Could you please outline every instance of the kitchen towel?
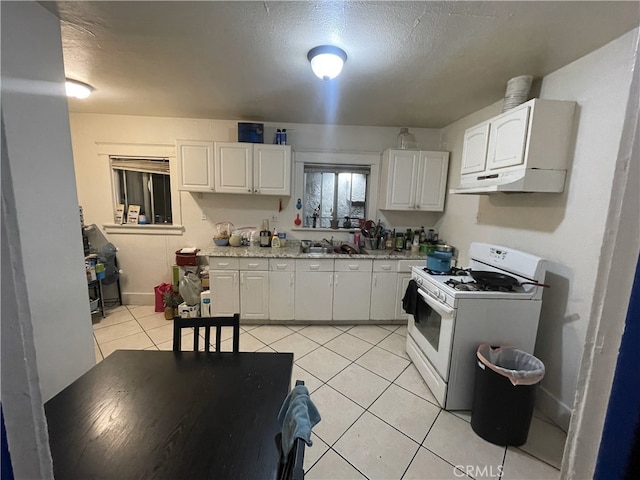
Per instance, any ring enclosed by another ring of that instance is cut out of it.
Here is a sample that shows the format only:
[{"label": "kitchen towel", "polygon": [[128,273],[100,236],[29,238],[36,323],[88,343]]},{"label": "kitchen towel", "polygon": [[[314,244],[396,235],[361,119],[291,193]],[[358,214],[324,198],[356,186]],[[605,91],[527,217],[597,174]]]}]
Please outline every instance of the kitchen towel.
[{"label": "kitchen towel", "polygon": [[307,387],[303,385],[296,385],[286,397],[278,415],[278,420],[281,426],[282,440],[282,462],[285,463],[288,455],[291,450],[296,439],[300,438],[304,440],[308,446],[312,446],[311,435],[311,430],[321,419],[319,412],[309,397],[309,393]]},{"label": "kitchen towel", "polygon": [[405,294],[402,300],[403,304],[403,308],[406,313],[414,315],[414,317],[417,312],[419,307],[419,300],[418,285],[415,280],[411,279],[408,284]]}]

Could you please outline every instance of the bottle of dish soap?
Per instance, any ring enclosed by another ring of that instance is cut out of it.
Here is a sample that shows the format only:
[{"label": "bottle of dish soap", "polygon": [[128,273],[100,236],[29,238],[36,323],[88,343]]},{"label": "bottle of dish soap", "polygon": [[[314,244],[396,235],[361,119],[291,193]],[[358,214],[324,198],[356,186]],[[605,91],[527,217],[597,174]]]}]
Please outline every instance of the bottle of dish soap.
[{"label": "bottle of dish soap", "polygon": [[280,246],[280,239],[276,228],[274,228],[273,234],[271,242],[271,247],[274,248],[279,248]]}]

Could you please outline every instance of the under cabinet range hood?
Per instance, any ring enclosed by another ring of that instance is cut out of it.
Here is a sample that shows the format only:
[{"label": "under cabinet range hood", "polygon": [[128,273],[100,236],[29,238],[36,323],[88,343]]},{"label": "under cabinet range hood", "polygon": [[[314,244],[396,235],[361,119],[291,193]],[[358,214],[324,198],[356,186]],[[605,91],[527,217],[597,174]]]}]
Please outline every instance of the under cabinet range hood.
[{"label": "under cabinet range hood", "polygon": [[478,194],[530,192],[562,193],[564,188],[575,106],[575,102],[565,101],[533,99],[489,120],[466,130],[464,136],[459,187],[449,190],[453,194]]},{"label": "under cabinet range hood", "polygon": [[489,194],[498,192],[509,193],[527,193],[536,192],[559,193],[563,191],[566,174],[566,171],[562,170],[520,169],[518,170],[508,171],[486,175],[482,175],[472,178],[461,178],[460,186],[448,191],[452,194]]}]

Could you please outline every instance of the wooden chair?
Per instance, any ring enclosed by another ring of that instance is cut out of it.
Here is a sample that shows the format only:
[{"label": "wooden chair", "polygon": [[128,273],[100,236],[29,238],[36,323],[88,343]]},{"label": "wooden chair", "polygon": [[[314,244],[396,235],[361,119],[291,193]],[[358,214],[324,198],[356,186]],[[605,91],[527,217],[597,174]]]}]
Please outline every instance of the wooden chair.
[{"label": "wooden chair", "polygon": [[[303,466],[304,462],[304,456],[306,444],[304,440],[300,438],[297,438],[287,458],[285,463],[280,463],[278,475],[278,480],[304,480],[304,470]],[[282,455],[282,450],[281,433],[276,434],[276,441],[281,457]],[[300,380],[297,380],[295,386],[304,385],[304,381]]]},{"label": "wooden chair", "polygon": [[174,317],[173,342],[173,351],[181,351],[181,342],[182,336],[180,331],[184,328],[194,328],[194,334],[193,351],[199,351],[199,330],[202,326],[205,330],[205,351],[210,352],[210,334],[211,328],[215,327],[215,350],[220,353],[221,347],[221,333],[222,327],[233,327],[233,347],[232,352],[239,353],[239,337],[240,331],[239,318],[239,314],[235,314],[231,317],[206,317],[182,318],[178,316]]}]

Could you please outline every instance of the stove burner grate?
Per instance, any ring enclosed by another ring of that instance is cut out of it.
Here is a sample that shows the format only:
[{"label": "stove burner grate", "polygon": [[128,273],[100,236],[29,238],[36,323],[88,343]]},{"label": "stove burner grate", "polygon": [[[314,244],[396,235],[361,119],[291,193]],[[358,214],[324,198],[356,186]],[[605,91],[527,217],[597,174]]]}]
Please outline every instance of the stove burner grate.
[{"label": "stove burner grate", "polygon": [[514,289],[510,286],[505,286],[493,285],[489,283],[480,283],[473,281],[468,281],[460,280],[450,279],[443,283],[450,286],[456,290],[463,291],[485,291],[508,292],[514,292]]},{"label": "stove burner grate", "polygon": [[440,276],[469,276],[469,269],[463,269],[455,267],[451,267],[448,271],[436,271],[426,268],[422,270],[431,275]]}]

